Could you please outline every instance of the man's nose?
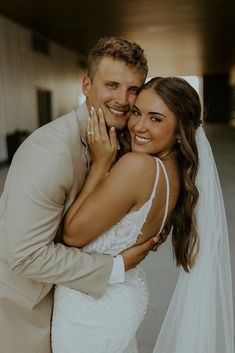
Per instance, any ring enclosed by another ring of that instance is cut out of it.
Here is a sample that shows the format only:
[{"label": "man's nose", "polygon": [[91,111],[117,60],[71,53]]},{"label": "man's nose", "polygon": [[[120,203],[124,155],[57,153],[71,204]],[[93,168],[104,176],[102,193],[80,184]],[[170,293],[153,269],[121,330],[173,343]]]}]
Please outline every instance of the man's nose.
[{"label": "man's nose", "polygon": [[129,105],[129,96],[128,92],[124,89],[120,89],[117,96],[117,100],[118,104],[123,105],[121,106],[125,106]]}]

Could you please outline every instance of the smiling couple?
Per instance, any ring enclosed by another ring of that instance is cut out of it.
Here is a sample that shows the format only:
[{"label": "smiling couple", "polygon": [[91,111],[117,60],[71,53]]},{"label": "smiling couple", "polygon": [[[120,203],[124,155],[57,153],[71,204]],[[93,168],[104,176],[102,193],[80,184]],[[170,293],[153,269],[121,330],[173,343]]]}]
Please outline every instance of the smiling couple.
[{"label": "smiling couple", "polygon": [[[1,353],[50,353],[130,353],[137,353],[136,332],[144,317],[148,301],[148,288],[143,270],[138,265],[150,251],[161,244],[172,227],[173,249],[177,265],[186,273],[193,268],[199,249],[199,236],[195,225],[194,214],[198,196],[195,180],[198,169],[198,151],[195,137],[201,121],[201,108],[198,95],[186,81],[178,78],[155,78],[144,84],[147,74],[147,61],[140,46],[121,38],[107,37],[100,39],[88,55],[88,73],[84,76],[82,85],[86,101],[80,108],[38,129],[21,145],[12,162],[1,199],[0,225],[1,229],[1,270],[0,287]],[[122,136],[128,134],[128,142]],[[129,142],[129,153],[126,147]]]}]

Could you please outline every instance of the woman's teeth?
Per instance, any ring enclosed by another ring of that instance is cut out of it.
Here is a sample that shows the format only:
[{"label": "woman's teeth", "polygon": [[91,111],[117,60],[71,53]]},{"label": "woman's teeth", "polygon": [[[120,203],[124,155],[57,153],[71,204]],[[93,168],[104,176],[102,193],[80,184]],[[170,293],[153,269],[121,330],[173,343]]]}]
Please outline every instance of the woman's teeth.
[{"label": "woman's teeth", "polygon": [[135,136],[135,140],[140,143],[145,144],[151,142],[151,139],[146,138],[137,136],[136,134]]}]

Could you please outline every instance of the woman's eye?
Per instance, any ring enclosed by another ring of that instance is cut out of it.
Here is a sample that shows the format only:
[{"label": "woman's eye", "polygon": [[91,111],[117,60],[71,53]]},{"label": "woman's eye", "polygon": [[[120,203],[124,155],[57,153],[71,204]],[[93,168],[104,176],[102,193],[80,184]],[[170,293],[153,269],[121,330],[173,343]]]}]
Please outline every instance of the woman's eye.
[{"label": "woman's eye", "polygon": [[150,117],[151,121],[156,122],[161,122],[161,119],[156,117],[151,117],[151,119]]},{"label": "woman's eye", "polygon": [[137,117],[138,116],[141,114],[137,111],[133,110],[132,109],[132,114]]}]

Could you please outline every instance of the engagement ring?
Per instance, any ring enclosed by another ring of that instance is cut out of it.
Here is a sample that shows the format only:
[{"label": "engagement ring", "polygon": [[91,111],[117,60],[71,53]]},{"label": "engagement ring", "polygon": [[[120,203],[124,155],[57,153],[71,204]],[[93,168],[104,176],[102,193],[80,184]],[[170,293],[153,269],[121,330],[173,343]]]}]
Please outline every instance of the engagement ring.
[{"label": "engagement ring", "polygon": [[94,134],[94,130],[90,130],[89,132],[88,130],[88,135]]}]

